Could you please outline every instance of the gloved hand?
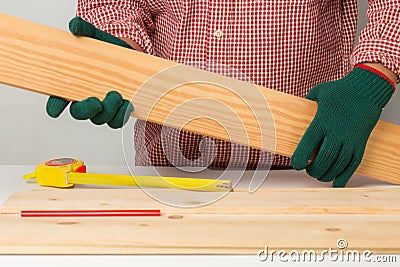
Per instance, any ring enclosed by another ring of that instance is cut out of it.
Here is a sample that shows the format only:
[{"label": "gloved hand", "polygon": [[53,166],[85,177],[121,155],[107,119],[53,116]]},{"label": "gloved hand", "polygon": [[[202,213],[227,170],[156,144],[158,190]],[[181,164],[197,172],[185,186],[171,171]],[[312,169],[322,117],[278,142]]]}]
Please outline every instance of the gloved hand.
[{"label": "gloved hand", "polygon": [[[309,175],[323,182],[333,181],[332,187],[344,187],[361,162],[369,136],[379,119],[383,108],[390,99],[395,89],[394,84],[382,73],[364,65],[358,65],[345,77],[339,80],[323,83],[316,86],[307,94],[306,98],[318,102],[318,110],[312,122],[306,131],[292,157],[292,167],[297,170],[305,169]],[[312,163],[308,165],[308,160],[320,144],[320,149]]]},{"label": "gloved hand", "polygon": [[[111,91],[106,96],[104,100],[102,101],[95,97],[91,97],[79,102],[73,102],[70,107],[70,112],[73,117],[78,120],[83,120],[90,119],[94,124],[99,125],[106,123],[112,128],[116,129],[122,127],[126,122],[125,114],[133,111],[133,107],[128,100],[124,100],[120,94],[115,91]],[[132,47],[120,39],[110,34],[100,30],[91,24],[79,17],[75,17],[70,21],[69,26],[71,33],[77,36],[85,36],[120,46],[133,49]],[[49,116],[56,118],[61,114],[68,105],[69,101],[56,97],[50,96],[47,102],[46,111]]]}]

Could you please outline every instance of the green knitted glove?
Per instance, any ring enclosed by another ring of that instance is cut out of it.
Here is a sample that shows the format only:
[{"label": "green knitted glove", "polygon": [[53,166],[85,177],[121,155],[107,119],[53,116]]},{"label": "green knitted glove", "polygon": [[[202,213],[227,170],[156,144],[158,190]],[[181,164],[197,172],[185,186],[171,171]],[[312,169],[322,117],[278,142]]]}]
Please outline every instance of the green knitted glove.
[{"label": "green knitted glove", "polygon": [[[106,123],[112,128],[116,129],[122,127],[126,122],[125,114],[133,111],[133,107],[128,100],[124,100],[120,94],[115,91],[111,91],[106,96],[104,100],[102,101],[95,97],[91,97],[79,102],[73,102],[70,107],[70,112],[73,117],[78,120],[85,120],[90,119],[94,124],[99,125]],[[106,32],[100,30],[91,24],[79,17],[75,17],[70,21],[69,26],[71,33],[77,36],[82,36],[89,37],[116,45],[132,49],[132,47],[120,39]],[[56,97],[50,96],[47,102],[46,111],[49,116],[56,118],[61,114],[68,105],[69,101]]]},{"label": "green knitted glove", "polygon": [[[329,182],[333,180],[332,187],[344,187],[361,162],[369,136],[379,119],[383,108],[390,99],[394,91],[394,84],[390,83],[388,79],[378,72],[364,65],[360,65],[355,68],[345,77],[339,80],[320,84],[316,86],[307,94],[306,98],[318,102],[318,109],[315,117],[305,133],[292,157],[292,165],[294,169],[299,170],[306,168],[308,174],[322,182]],[[320,149],[312,163],[308,165],[308,160],[320,144]]]}]

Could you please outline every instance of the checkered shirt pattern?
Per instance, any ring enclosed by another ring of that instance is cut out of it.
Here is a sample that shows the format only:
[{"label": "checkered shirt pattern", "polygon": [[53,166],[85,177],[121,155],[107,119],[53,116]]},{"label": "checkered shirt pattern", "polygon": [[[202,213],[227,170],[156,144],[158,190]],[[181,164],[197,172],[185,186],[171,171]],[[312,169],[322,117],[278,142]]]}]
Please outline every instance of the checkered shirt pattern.
[{"label": "checkered shirt pattern", "polygon": [[[355,64],[366,62],[380,62],[400,76],[400,0],[369,0],[368,18],[369,22],[361,34],[359,44],[354,48],[357,18],[357,0],[126,0],[79,0],[77,14],[97,27],[118,37],[126,37],[135,41],[147,53],[181,63],[194,65],[199,64],[209,71],[225,74],[224,65],[235,70],[256,84],[302,97],[316,84],[344,77]],[[140,165],[151,165],[168,166],[172,165],[226,167],[229,163],[238,166],[256,167],[270,164],[271,156],[266,152],[221,140],[204,138],[200,135],[167,127],[139,120],[135,123],[135,147],[136,153],[135,164]],[[272,165],[278,166],[290,166],[290,158],[276,155]]]}]

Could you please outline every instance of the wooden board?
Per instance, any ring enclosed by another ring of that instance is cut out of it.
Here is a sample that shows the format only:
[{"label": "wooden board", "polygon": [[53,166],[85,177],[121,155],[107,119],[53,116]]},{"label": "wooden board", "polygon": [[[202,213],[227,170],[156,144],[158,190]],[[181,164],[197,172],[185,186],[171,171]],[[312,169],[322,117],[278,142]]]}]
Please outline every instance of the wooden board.
[{"label": "wooden board", "polygon": [[378,253],[400,253],[400,232],[398,228],[400,223],[400,215],[262,215],[236,215],[232,214],[214,215],[185,214],[181,217],[171,215],[158,218],[53,218],[21,218],[16,215],[0,215],[0,254],[250,254],[255,256],[257,252],[267,245],[270,250],[286,249],[289,253],[291,249],[320,251],[331,248],[337,249],[336,243],[338,239],[345,238],[349,245],[348,249],[369,250]]},{"label": "wooden board", "polygon": [[[369,188],[339,189],[325,188],[309,189],[305,188],[287,189],[263,188],[252,194],[245,192],[232,192],[227,195],[217,192],[199,192],[175,190],[151,189],[146,193],[139,189],[60,189],[15,193],[2,205],[1,214],[19,214],[21,210],[64,209],[160,209],[163,214],[283,214],[400,214],[400,188]],[[193,208],[178,208],[181,207],[192,207],[202,205],[204,206]],[[210,199],[213,203],[205,205]],[[167,202],[171,205],[166,205],[160,202]]]},{"label": "wooden board", "polygon": [[[88,38],[77,38],[66,32],[5,15],[0,13],[0,82],[13,86],[44,94],[55,95],[72,100],[81,100],[90,96],[102,98],[109,90],[118,90],[126,99],[131,99],[136,111],[131,114],[138,118],[187,130],[201,134],[275,152],[282,155],[291,156],[303,134],[314,116],[317,106],[314,102],[212,73],[134,51],[118,47]],[[400,174],[398,163],[400,156],[400,126],[380,121],[370,137],[363,161],[357,171],[358,174],[388,182],[400,184]]]},{"label": "wooden board", "polygon": [[[208,206],[196,209],[175,208],[160,204],[137,189],[48,190],[16,193],[4,204],[0,218],[0,254],[249,254],[254,255],[267,246],[269,250],[313,250],[317,253],[330,248],[337,249],[337,240],[346,239],[349,250],[369,250],[375,253],[400,253],[400,239],[399,188],[386,189],[262,189],[253,195],[243,192],[233,192],[220,201]],[[56,218],[21,218],[17,213],[22,209],[39,209],[115,208],[159,208],[163,211],[161,217],[109,217],[84,218],[80,217]],[[186,194],[182,196],[188,201],[199,200],[199,195]]]}]

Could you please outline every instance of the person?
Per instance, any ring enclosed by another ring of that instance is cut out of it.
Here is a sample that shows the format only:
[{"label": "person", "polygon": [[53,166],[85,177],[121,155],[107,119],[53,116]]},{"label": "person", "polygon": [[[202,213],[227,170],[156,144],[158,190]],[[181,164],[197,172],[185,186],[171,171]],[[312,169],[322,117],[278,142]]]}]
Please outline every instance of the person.
[{"label": "person", "polygon": [[[393,94],[400,72],[400,0],[369,0],[368,23],[361,33],[359,43],[354,47],[357,18],[357,0],[254,0],[238,1],[216,0],[211,1],[193,0],[125,0],[78,0],[77,18],[71,20],[70,29],[74,35],[87,36],[185,64],[192,62],[207,62],[207,66],[223,65],[241,72],[256,84],[318,102],[318,111],[291,158],[278,155],[273,160],[273,166],[292,167],[297,170],[305,169],[309,175],[323,182],[332,182],[332,187],[344,187],[361,162],[369,135],[379,119],[381,112]],[[175,129],[168,129],[161,135],[162,125],[138,120],[135,125],[135,164],[140,165],[172,166],[183,155],[191,163],[199,164],[198,158],[209,150],[199,147],[204,136]],[[77,119],[89,119],[96,124],[108,123],[111,128],[123,127],[122,113],[133,107],[116,92],[110,92],[103,101],[93,98],[70,104],[70,114]],[[213,138],[216,154],[209,167],[226,167],[231,159],[237,166],[244,165],[248,168],[266,165],[266,152]],[[68,102],[51,96],[46,106],[49,116],[56,117],[67,107]],[[163,145],[179,142],[180,151],[165,155]],[[318,147],[318,152],[313,162],[308,165],[308,160]],[[218,72],[217,68],[207,70]]]}]

